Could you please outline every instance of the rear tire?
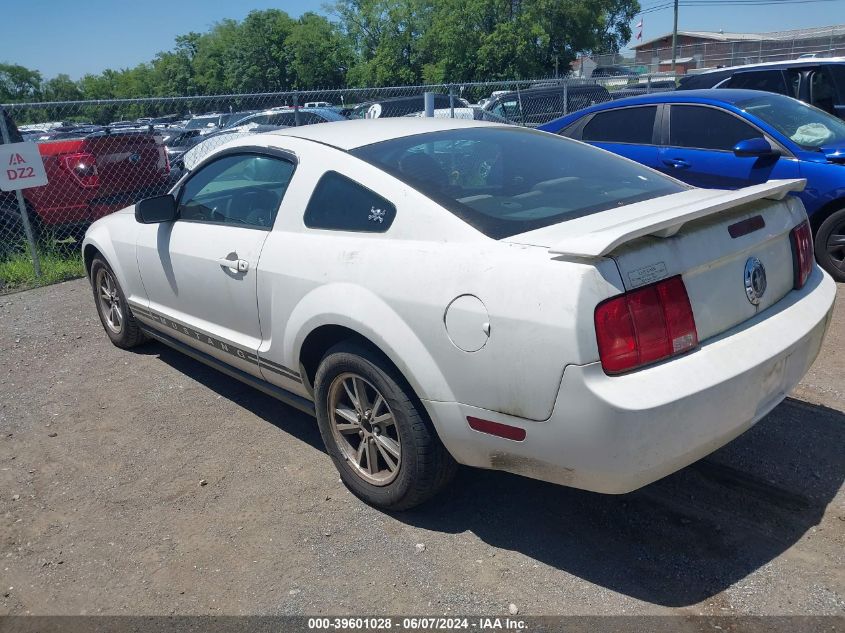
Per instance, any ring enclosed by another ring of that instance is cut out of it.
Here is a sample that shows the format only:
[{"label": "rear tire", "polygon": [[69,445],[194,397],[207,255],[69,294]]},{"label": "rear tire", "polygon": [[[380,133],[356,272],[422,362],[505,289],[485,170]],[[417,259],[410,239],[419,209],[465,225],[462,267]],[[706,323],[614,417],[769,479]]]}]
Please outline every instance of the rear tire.
[{"label": "rear tire", "polygon": [[845,282],[845,207],[833,213],[820,225],[815,237],[815,255],[819,265],[831,275],[837,282]]},{"label": "rear tire", "polygon": [[99,255],[92,260],[90,278],[97,312],[108,337],[115,346],[126,349],[134,347],[146,341],[146,337],[142,331],[129,306],[122,290],[113,271],[106,261]]},{"label": "rear tire", "polygon": [[330,349],[319,365],[315,379],[315,400],[318,423],[325,446],[343,481],[353,493],[367,503],[383,509],[396,511],[409,509],[426,501],[438,493],[455,475],[457,464],[440,441],[428,417],[404,379],[382,355],[367,346],[351,342],[343,342]]}]

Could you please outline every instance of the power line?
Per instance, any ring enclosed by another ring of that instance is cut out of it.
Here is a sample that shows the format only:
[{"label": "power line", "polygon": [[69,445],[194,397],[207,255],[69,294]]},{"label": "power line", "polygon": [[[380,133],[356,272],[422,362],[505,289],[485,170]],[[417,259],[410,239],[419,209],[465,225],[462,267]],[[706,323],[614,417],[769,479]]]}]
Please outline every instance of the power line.
[{"label": "power line", "polygon": [[[732,6],[768,6],[817,3],[822,2],[837,2],[842,0],[682,0],[678,5],[682,7]],[[667,9],[674,6],[674,2],[662,2],[664,3],[650,6],[642,10],[634,15],[643,15]]]}]

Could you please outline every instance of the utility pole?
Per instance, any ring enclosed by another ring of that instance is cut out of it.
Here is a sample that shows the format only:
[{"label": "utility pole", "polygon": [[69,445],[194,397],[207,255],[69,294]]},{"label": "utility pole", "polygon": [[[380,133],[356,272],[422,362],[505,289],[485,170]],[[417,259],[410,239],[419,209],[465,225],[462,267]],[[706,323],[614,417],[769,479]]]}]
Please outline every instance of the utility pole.
[{"label": "utility pole", "polygon": [[678,18],[678,0],[674,0],[674,23],[672,41],[672,53],[671,70],[672,74],[675,74],[676,67],[677,47]]}]

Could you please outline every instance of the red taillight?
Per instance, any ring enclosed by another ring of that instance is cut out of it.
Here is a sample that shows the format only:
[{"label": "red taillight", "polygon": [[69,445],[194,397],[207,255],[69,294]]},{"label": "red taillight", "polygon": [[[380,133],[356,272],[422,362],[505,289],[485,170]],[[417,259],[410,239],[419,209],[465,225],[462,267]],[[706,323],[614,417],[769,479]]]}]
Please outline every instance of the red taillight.
[{"label": "red taillight", "polygon": [[605,373],[618,374],[695,348],[698,344],[697,332],[689,299],[681,276],[676,276],[651,285],[643,287],[605,301],[595,309],[595,326],[600,357]]},{"label": "red taillight", "polygon": [[61,158],[61,163],[83,187],[95,187],[99,185],[99,180],[95,155],[85,152],[78,152],[63,155]]},{"label": "red taillight", "polygon": [[812,271],[814,258],[813,253],[813,245],[811,228],[808,220],[805,220],[791,231],[790,236],[792,245],[794,266],[794,289],[799,289],[804,286]]}]

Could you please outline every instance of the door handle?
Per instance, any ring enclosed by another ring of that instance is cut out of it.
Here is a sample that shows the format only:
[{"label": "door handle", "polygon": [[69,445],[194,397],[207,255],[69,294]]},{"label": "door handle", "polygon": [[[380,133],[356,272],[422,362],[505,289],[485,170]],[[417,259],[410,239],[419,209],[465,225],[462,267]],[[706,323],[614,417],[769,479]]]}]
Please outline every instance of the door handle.
[{"label": "door handle", "polygon": [[239,273],[247,272],[249,268],[248,260],[221,258],[216,260],[216,261],[220,266],[228,269],[234,272]]},{"label": "door handle", "polygon": [[663,164],[678,169],[685,169],[690,167],[690,163],[682,159],[672,158],[674,159],[662,159]]}]

